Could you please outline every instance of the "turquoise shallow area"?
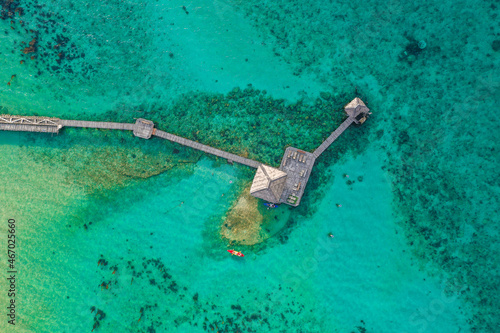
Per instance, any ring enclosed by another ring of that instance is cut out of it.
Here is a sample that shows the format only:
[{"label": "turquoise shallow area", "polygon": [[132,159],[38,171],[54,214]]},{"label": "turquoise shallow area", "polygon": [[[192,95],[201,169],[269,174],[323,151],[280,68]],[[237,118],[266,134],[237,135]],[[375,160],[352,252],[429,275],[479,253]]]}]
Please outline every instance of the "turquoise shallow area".
[{"label": "turquoise shallow area", "polygon": [[[319,158],[300,208],[280,207],[284,227],[261,245],[242,247],[246,258],[230,257],[220,231],[221,222],[253,176],[252,171],[158,139],[142,140],[125,133],[66,128],[57,135],[0,132],[0,219],[16,218],[18,229],[18,323],[14,329],[1,319],[1,332],[88,332],[98,320],[97,332],[495,332],[499,329],[498,221],[499,193],[498,161],[499,123],[494,112],[500,93],[500,33],[498,4],[494,1],[422,2],[409,4],[397,1],[340,2],[308,1],[155,1],[139,3],[115,0],[93,2],[3,1],[0,25],[0,113],[56,116],[60,118],[132,122],[137,116],[155,120],[161,129],[277,166],[286,144],[312,151],[342,121],[342,105],[359,95],[374,113],[362,127],[352,127]],[[1,244],[5,246],[6,225],[0,224]],[[35,52],[22,53],[34,39]],[[1,250],[1,271],[8,259]],[[3,278],[0,289],[8,289]],[[3,291],[0,302],[8,302]]]}]

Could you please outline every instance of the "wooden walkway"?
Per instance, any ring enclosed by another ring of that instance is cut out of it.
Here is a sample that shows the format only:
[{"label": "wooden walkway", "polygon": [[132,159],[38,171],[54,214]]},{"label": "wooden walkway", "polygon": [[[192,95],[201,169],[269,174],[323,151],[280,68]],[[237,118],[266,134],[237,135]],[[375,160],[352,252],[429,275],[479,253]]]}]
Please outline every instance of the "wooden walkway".
[{"label": "wooden walkway", "polygon": [[[153,123],[143,119],[139,119],[134,123],[100,122],[92,121],[70,120],[66,120],[55,118],[49,118],[21,117],[6,115],[0,115],[0,130],[58,133],[59,129],[66,127],[94,128],[99,129],[122,130],[127,130],[134,131],[134,135],[144,138],[149,138],[151,134],[164,139],[223,158],[231,162],[236,162],[256,169],[261,163],[257,161],[226,152],[209,146],[162,131],[154,129]],[[312,154],[316,160],[356,119],[351,116],[344,121]],[[148,127],[146,122],[151,123]]]},{"label": "wooden walkway", "polygon": [[354,117],[349,117],[317,148],[313,153],[314,157],[317,158],[347,129],[354,121]]},{"label": "wooden walkway", "polygon": [[[148,140],[152,135],[161,138],[226,159],[230,162],[236,162],[253,168],[258,169],[254,180],[259,185],[262,179],[258,179],[260,162],[233,154],[166,132],[156,129],[153,122],[146,119],[138,118],[135,123],[99,122],[95,121],[65,120],[55,118],[32,116],[17,116],[0,114],[0,130],[13,131],[42,132],[57,133],[62,127],[74,127],[133,131],[134,136]],[[361,124],[365,121],[370,113],[368,107],[358,98],[356,98],[344,107],[349,117],[312,153],[306,152],[296,148],[288,147],[283,156],[280,168],[276,170],[279,174],[286,174],[286,182],[281,181],[283,176],[273,179],[269,178],[264,188],[251,194],[258,198],[269,200],[266,193],[273,190],[273,195],[279,202],[294,206],[299,205],[309,178],[312,172],[315,161],[352,123]],[[269,170],[274,169],[269,166]]]},{"label": "wooden walkway", "polygon": [[105,122],[86,121],[74,120],[60,120],[60,125],[67,127],[71,127],[94,128],[104,129],[123,130],[134,130],[135,127],[135,123],[127,123]]},{"label": "wooden walkway", "polygon": [[230,162],[236,162],[256,169],[261,163],[257,161],[246,158],[233,154],[187,139],[162,131],[154,129],[153,122],[140,118],[134,123],[100,122],[92,121],[70,120],[66,120],[55,118],[22,117],[7,115],[0,115],[0,130],[13,131],[42,132],[57,133],[62,127],[69,127],[90,128],[116,130],[131,130],[135,136],[147,139],[152,135],[189,147],[226,159]]},{"label": "wooden walkway", "polygon": [[254,168],[258,168],[261,163],[257,161],[249,159],[233,154],[190,140],[159,130],[155,130],[152,135],[156,136],[195,149],[203,151],[203,152],[227,159],[228,161],[235,162]]},{"label": "wooden walkway", "polygon": [[[154,129],[153,123],[143,119],[139,119],[134,123],[100,122],[92,121],[70,120],[66,120],[55,118],[22,117],[6,115],[0,115],[0,130],[57,133],[63,127],[73,127],[102,129],[119,130],[127,130],[134,131],[134,135],[144,138],[149,138],[151,134],[164,139],[223,158],[231,162],[236,162],[256,169],[261,163],[257,161],[226,152],[209,146],[162,131]],[[356,119],[351,116],[344,121],[312,154],[316,160]],[[146,128],[148,124],[145,122],[150,122],[150,128]]]}]

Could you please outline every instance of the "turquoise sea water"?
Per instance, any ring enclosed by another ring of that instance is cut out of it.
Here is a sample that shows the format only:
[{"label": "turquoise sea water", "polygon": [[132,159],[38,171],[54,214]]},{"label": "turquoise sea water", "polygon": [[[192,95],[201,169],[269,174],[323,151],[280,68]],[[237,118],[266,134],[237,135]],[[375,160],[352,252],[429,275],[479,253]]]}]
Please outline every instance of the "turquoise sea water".
[{"label": "turquoise sea water", "polygon": [[[266,220],[264,227],[273,230],[273,236],[254,246],[240,246],[246,257],[236,259],[227,254],[228,242],[219,231],[228,212],[252,178],[254,172],[159,139],[141,140],[128,133],[66,128],[57,135],[0,132],[0,245],[6,249],[7,219],[16,218],[18,240],[17,323],[13,328],[2,315],[1,332],[90,332],[97,321],[95,332],[499,332],[498,152],[499,124],[494,112],[500,92],[500,33],[498,4],[494,1],[422,2],[411,4],[397,1],[341,2],[307,1],[168,1],[132,2],[111,0],[98,2],[52,1],[3,1],[0,25],[0,113],[130,122],[139,116],[156,121],[160,129],[277,166],[286,145],[312,150],[340,124],[343,105],[359,95],[374,114],[363,126],[350,128],[318,159],[300,207],[279,207],[276,222]],[[7,304],[7,280],[2,278],[0,302]],[[1,272],[6,275],[7,256],[1,249]],[[34,38],[37,51],[26,54],[22,52]]]}]

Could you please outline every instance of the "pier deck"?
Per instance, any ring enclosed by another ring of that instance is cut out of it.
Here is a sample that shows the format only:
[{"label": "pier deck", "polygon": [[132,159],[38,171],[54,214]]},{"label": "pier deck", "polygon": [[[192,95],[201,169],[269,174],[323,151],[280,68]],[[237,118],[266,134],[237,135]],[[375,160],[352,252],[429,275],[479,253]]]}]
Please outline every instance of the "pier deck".
[{"label": "pier deck", "polygon": [[256,197],[276,203],[283,203],[293,206],[298,206],[302,198],[316,159],[353,123],[363,124],[371,112],[362,101],[357,97],[344,107],[348,117],[312,154],[289,146],[285,151],[279,169],[266,166],[260,162],[233,154],[187,139],[156,129],[152,121],[140,118],[134,123],[122,123],[73,120],[63,120],[56,118],[29,116],[0,115],[0,130],[57,133],[63,127],[74,127],[116,130],[132,130],[134,136],[145,139],[155,136],[226,159],[230,162],[236,162],[257,169],[250,193]]},{"label": "pier deck", "polygon": [[287,178],[280,201],[296,207],[299,205],[305,190],[307,183],[312,171],[315,162],[315,158],[313,154],[293,147],[288,147],[285,151],[279,169],[287,173]]},{"label": "pier deck", "polygon": [[86,121],[76,120],[61,120],[61,125],[65,127],[70,127],[93,128],[103,129],[120,130],[134,130],[136,123],[127,123],[105,122]]}]

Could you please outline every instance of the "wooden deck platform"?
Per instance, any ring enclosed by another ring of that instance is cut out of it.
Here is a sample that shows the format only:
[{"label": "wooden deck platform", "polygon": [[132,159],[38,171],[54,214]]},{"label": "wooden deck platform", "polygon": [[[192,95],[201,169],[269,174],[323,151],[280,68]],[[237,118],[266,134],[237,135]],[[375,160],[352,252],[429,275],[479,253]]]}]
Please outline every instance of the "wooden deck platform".
[{"label": "wooden deck platform", "polygon": [[298,206],[300,203],[315,162],[315,158],[313,154],[293,147],[288,147],[285,151],[279,169],[283,171],[287,174],[287,178],[280,201],[283,203],[293,206]]}]

